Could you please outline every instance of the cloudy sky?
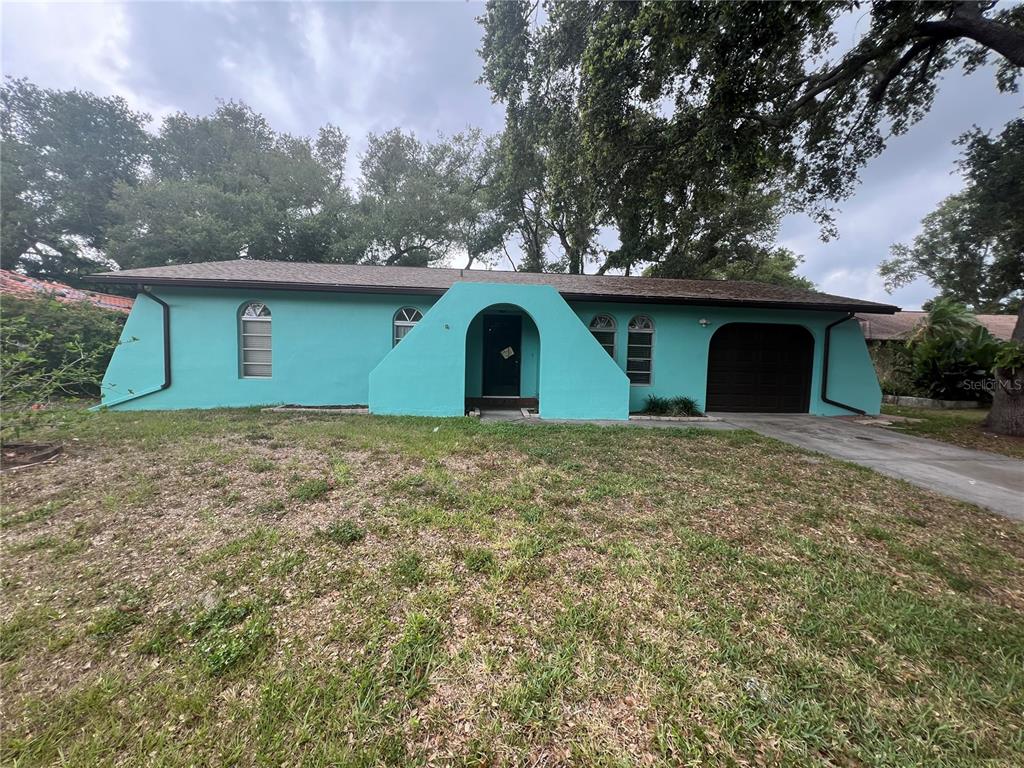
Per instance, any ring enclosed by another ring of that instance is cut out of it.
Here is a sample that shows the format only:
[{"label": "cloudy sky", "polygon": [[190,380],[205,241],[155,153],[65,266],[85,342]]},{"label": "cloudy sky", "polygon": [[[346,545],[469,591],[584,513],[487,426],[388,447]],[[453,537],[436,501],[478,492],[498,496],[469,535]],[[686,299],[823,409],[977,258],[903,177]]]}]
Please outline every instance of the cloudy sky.
[{"label": "cloudy sky", "polygon": [[[241,99],[265,115],[276,129],[310,135],[324,122],[339,125],[352,137],[352,168],[366,133],[399,126],[423,136],[454,132],[473,124],[489,132],[501,130],[502,108],[491,104],[487,89],[477,84],[480,6],[472,3],[332,4],[242,3],[6,4],[2,8],[2,71],[47,87],[86,89],[102,95],[116,94],[157,119],[172,112],[209,113],[219,99]],[[991,71],[969,77],[947,76],[931,114],[907,135],[892,141],[885,153],[866,168],[858,194],[840,205],[839,240],[820,243],[817,226],[803,217],[790,217],[780,233],[780,242],[807,257],[801,271],[825,291],[871,299],[891,300],[907,308],[916,308],[934,292],[922,281],[887,297],[875,270],[893,242],[910,240],[918,230],[920,219],[962,184],[953,171],[958,152],[952,141],[973,125],[995,131],[1020,112],[1021,96],[996,92]]]}]

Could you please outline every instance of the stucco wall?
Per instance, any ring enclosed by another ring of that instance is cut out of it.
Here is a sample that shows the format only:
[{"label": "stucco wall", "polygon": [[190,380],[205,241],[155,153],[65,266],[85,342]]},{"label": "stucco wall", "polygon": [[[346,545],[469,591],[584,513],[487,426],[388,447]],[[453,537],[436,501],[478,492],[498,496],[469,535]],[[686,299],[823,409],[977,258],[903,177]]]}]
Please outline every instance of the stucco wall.
[{"label": "stucco wall", "polygon": [[[842,415],[850,412],[823,402],[820,396],[824,330],[829,323],[843,317],[843,313],[829,312],[794,311],[586,302],[569,302],[585,326],[598,314],[610,314],[616,321],[615,358],[620,367],[626,368],[627,327],[630,319],[639,314],[647,315],[654,323],[653,375],[651,386],[630,385],[630,411],[642,410],[648,395],[693,397],[703,409],[706,399],[708,354],[711,337],[718,328],[730,322],[790,323],[803,325],[815,339],[814,363],[809,413],[823,415]],[[881,393],[858,322],[851,320],[834,328],[832,332],[828,397],[871,413],[879,413]],[[700,323],[701,318],[709,322],[705,328]]]},{"label": "stucco wall", "polygon": [[[628,415],[628,382],[622,370],[612,361],[558,293],[549,286],[472,283],[455,283],[396,348],[392,350],[370,374],[370,408],[373,413],[442,416],[462,415],[467,391],[467,337],[473,339],[472,322],[489,308],[518,309],[531,319],[540,338],[538,389],[541,417],[557,419],[625,419]],[[415,390],[402,385],[410,376],[419,384]]]},{"label": "stucco wall", "polygon": [[[262,292],[164,289],[154,292],[172,306],[172,387],[117,404],[121,399],[156,389],[162,381],[162,318],[160,305],[142,296],[135,304],[104,379],[104,403],[120,409],[166,409],[294,403],[320,405],[369,403],[369,374],[392,350],[392,318],[398,307],[413,306],[426,313],[436,302],[434,297],[273,291]],[[729,322],[797,323],[807,328],[816,339],[810,412],[831,416],[848,412],[822,402],[820,395],[824,327],[840,313],[687,307],[683,306],[580,302],[570,304],[584,329],[596,313],[613,315],[617,325],[615,363],[624,370],[626,361],[626,330],[630,317],[646,313],[655,323],[652,385],[628,387],[629,410],[641,410],[648,394],[693,396],[703,407],[706,395],[708,344],[715,330]],[[851,320],[833,329],[829,389],[829,397],[873,413],[879,412],[881,394],[859,326]],[[273,316],[273,377],[266,380],[239,377],[237,312],[248,301],[266,302]],[[545,374],[534,365],[544,350],[529,321],[524,321],[523,356],[523,396],[533,396]],[[467,344],[462,336],[460,353],[444,359],[458,370],[465,397],[479,394],[479,345]],[[509,301],[508,286],[496,285],[492,298]],[[578,352],[570,344],[563,349],[567,360],[573,360]],[[415,392],[419,383],[408,371],[408,391]],[[562,382],[560,392],[569,397],[572,383]],[[697,322],[703,318],[710,322],[706,329]],[[586,397],[575,396],[576,401],[585,405]]]},{"label": "stucco wall", "polygon": [[[368,374],[392,348],[393,316],[398,307],[413,306],[425,313],[434,302],[433,297],[272,291],[163,290],[153,291],[171,305],[173,386],[114,407],[122,409],[168,409],[281,404],[330,405],[368,403]],[[139,342],[122,345],[115,352],[104,378],[104,404],[111,404],[133,391],[162,381],[162,345],[160,308],[154,301],[138,300],[123,333],[139,337]],[[267,379],[242,378],[239,373],[238,311],[248,301],[265,302],[272,312],[273,376]]]}]

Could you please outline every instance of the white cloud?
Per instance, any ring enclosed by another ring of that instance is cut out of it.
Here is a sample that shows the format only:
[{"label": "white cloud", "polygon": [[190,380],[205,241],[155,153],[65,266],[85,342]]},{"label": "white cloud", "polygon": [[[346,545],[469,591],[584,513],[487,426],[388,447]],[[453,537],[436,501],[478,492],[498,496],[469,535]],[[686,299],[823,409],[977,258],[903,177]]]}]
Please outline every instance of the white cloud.
[{"label": "white cloud", "polygon": [[124,97],[133,109],[144,111],[152,116],[154,126],[164,116],[174,111],[174,107],[153,100],[128,86],[127,77],[138,63],[130,61],[126,52],[130,41],[130,27],[123,7],[119,5],[36,3],[29,5],[2,4],[3,38],[2,70],[5,75],[28,76],[35,84],[62,89],[80,88],[105,96],[116,95]]},{"label": "white cloud", "polygon": [[322,12],[317,6],[303,4],[292,7],[289,14],[290,21],[301,30],[305,45],[305,52],[312,63],[318,80],[322,82],[330,77],[333,67],[333,51],[328,35],[326,20]]},{"label": "white cloud", "polygon": [[301,131],[302,126],[297,102],[293,99],[289,73],[280,71],[276,68],[272,57],[258,47],[244,44],[230,44],[227,52],[220,58],[219,65],[227,81],[231,86],[231,98],[243,101],[265,117],[275,129],[296,132]]}]

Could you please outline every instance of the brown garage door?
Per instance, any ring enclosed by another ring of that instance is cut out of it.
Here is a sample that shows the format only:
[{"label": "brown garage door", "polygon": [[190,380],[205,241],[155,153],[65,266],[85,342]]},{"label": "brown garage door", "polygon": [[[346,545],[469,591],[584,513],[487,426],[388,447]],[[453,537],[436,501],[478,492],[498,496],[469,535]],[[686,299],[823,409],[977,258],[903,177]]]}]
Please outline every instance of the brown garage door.
[{"label": "brown garage door", "polygon": [[735,323],[723,326],[713,336],[710,345],[706,410],[730,412],[808,412],[809,405],[814,345],[813,336],[803,327],[791,325]]}]

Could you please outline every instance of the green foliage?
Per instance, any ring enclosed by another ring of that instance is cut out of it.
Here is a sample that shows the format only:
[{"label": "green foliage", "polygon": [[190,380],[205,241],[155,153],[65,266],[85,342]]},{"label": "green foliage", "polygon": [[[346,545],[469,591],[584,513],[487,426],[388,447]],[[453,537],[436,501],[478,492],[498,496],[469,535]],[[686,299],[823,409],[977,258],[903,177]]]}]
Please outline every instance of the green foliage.
[{"label": "green foliage", "polygon": [[158,136],[153,140],[152,173],[140,184],[120,184],[110,207],[118,223],[109,229],[109,255],[124,268],[130,268],[237,257],[294,261],[355,261],[359,255],[351,250],[350,196],[342,177],[348,139],[331,125],[321,128],[315,140],[276,133],[261,115],[241,103],[230,102],[221,104],[212,115],[200,118],[180,113],[165,118]]},{"label": "green foliage", "polygon": [[930,397],[953,400],[988,400],[991,395],[989,381],[998,356],[1003,345],[974,320],[964,306],[948,299],[937,299],[925,321],[920,324],[908,342],[913,380],[916,387],[927,392]]},{"label": "green foliage", "polygon": [[1007,379],[1015,379],[1024,369],[1024,345],[1017,341],[1012,340],[1001,345],[994,358],[994,368]]},{"label": "green foliage", "polygon": [[[596,137],[589,113],[601,100],[623,107],[623,94],[593,94],[589,55],[606,56],[616,70],[628,65],[618,50],[600,50],[603,32],[612,19],[634,12],[623,7],[593,3],[546,3],[547,23],[537,26],[533,22],[534,5],[522,2],[489,2],[484,18],[483,80],[506,106],[506,125],[501,144],[500,188],[506,215],[519,235],[525,254],[523,270],[581,272],[588,261],[600,263],[599,272],[615,269],[667,277],[755,279],[809,287],[808,282],[792,274],[800,259],[773,246],[780,214],[780,199],[766,184],[739,190],[723,188],[718,177],[703,176],[698,168],[681,168],[675,158],[685,155],[686,135],[658,136],[663,125],[655,117],[633,109],[613,130],[615,146],[605,154],[596,150]],[[599,227],[614,226],[620,239],[619,247],[606,252],[597,245]],[[554,237],[563,251],[561,259],[548,260],[544,247]],[[672,170],[667,169],[664,153],[674,153]],[[615,49],[624,42],[618,38],[608,45]]]},{"label": "green foliage", "polygon": [[98,381],[102,376],[125,323],[126,315],[97,307],[87,302],[63,303],[53,299],[16,297],[5,295],[0,306],[0,320],[4,327],[2,343],[6,354],[27,340],[24,334],[44,330],[48,337],[36,350],[46,370],[56,370],[66,361],[69,345],[78,344],[90,360],[88,371],[98,382],[94,385],[89,385],[75,394],[99,395]]},{"label": "green foliage", "polygon": [[273,637],[268,614],[264,606],[251,602],[237,603],[223,602],[199,614],[187,627],[188,636],[198,641],[197,654],[204,668],[213,676],[222,676],[239,666],[256,658]]},{"label": "green foliage", "polygon": [[913,361],[910,348],[903,341],[883,341],[869,346],[869,351],[883,394],[929,397],[928,391],[920,389],[916,384],[913,373]]},{"label": "green foliage", "polygon": [[422,556],[416,552],[407,552],[400,555],[394,562],[393,569],[394,578],[397,584],[404,587],[414,587],[426,580],[426,569],[424,565]]},{"label": "green foliage", "polygon": [[290,496],[295,499],[302,501],[314,501],[323,497],[330,491],[330,483],[325,478],[311,478],[298,483],[290,490]]},{"label": "green foliage", "polygon": [[0,89],[0,163],[0,254],[6,269],[22,268],[30,274],[46,276],[77,284],[81,275],[96,270],[97,260],[86,255],[88,247],[104,248],[109,228],[117,216],[107,207],[119,185],[136,186],[150,149],[150,138],[143,129],[150,116],[131,111],[122,97],[100,97],[79,90],[61,91],[40,88],[23,79],[8,78]]},{"label": "green foliage", "polygon": [[693,398],[683,396],[669,398],[651,395],[646,398],[643,413],[653,415],[676,416],[698,416],[703,415],[697,406],[697,401]]},{"label": "green foliage", "polygon": [[595,223],[616,226],[621,243],[604,264],[627,269],[649,257],[682,276],[690,264],[712,263],[741,243],[748,248],[762,247],[774,233],[764,211],[777,205],[809,211],[828,228],[830,202],[849,195],[864,164],[884,149],[887,135],[903,133],[930,109],[939,75],[960,62],[968,71],[981,65],[990,49],[1002,54],[997,87],[1011,91],[1024,59],[1021,7],[997,8],[969,3],[875,3],[865,8],[857,37],[839,39],[836,21],[861,7],[858,2],[752,3],[543,3],[543,14],[529,0],[491,0],[483,17],[483,81],[506,107],[506,140],[517,171],[513,207],[536,213],[550,230],[564,190],[573,206],[566,219],[582,245]]},{"label": "green foliage", "polygon": [[467,567],[471,572],[478,573],[490,573],[494,570],[495,564],[495,558],[494,554],[490,549],[483,547],[473,547],[467,549],[463,554],[463,559]]},{"label": "green foliage", "polygon": [[975,129],[959,139],[966,149],[960,164],[966,180],[965,190],[943,200],[937,209],[922,219],[922,231],[909,246],[899,243],[892,247],[892,258],[882,263],[880,271],[891,291],[923,275],[945,296],[965,304],[976,312],[1002,312],[1015,309],[1024,293],[1024,186],[1019,182],[1024,175],[1024,118],[1009,123],[996,139]]},{"label": "green foliage", "polygon": [[66,304],[49,299],[25,299],[5,296],[0,311],[0,403],[4,411],[3,434],[16,433],[43,414],[35,408],[63,398],[98,395],[103,374],[119,338],[125,316],[95,307],[85,302]]},{"label": "green foliage", "polygon": [[350,520],[341,520],[333,523],[325,529],[318,532],[321,536],[335,543],[345,546],[361,541],[365,537],[366,531]]},{"label": "green foliage", "polygon": [[397,129],[380,135],[370,134],[361,162],[360,195],[356,215],[361,250],[367,263],[424,266],[443,259],[455,248],[468,255],[467,267],[488,257],[502,246],[507,226],[496,210],[491,193],[496,159],[494,139],[484,138],[477,128],[429,144]]},{"label": "green foliage", "polygon": [[977,322],[968,309],[962,304],[953,299],[941,298],[932,302],[928,314],[915,328],[909,340],[911,344],[924,341],[963,336],[967,335],[971,330],[977,326]]}]

